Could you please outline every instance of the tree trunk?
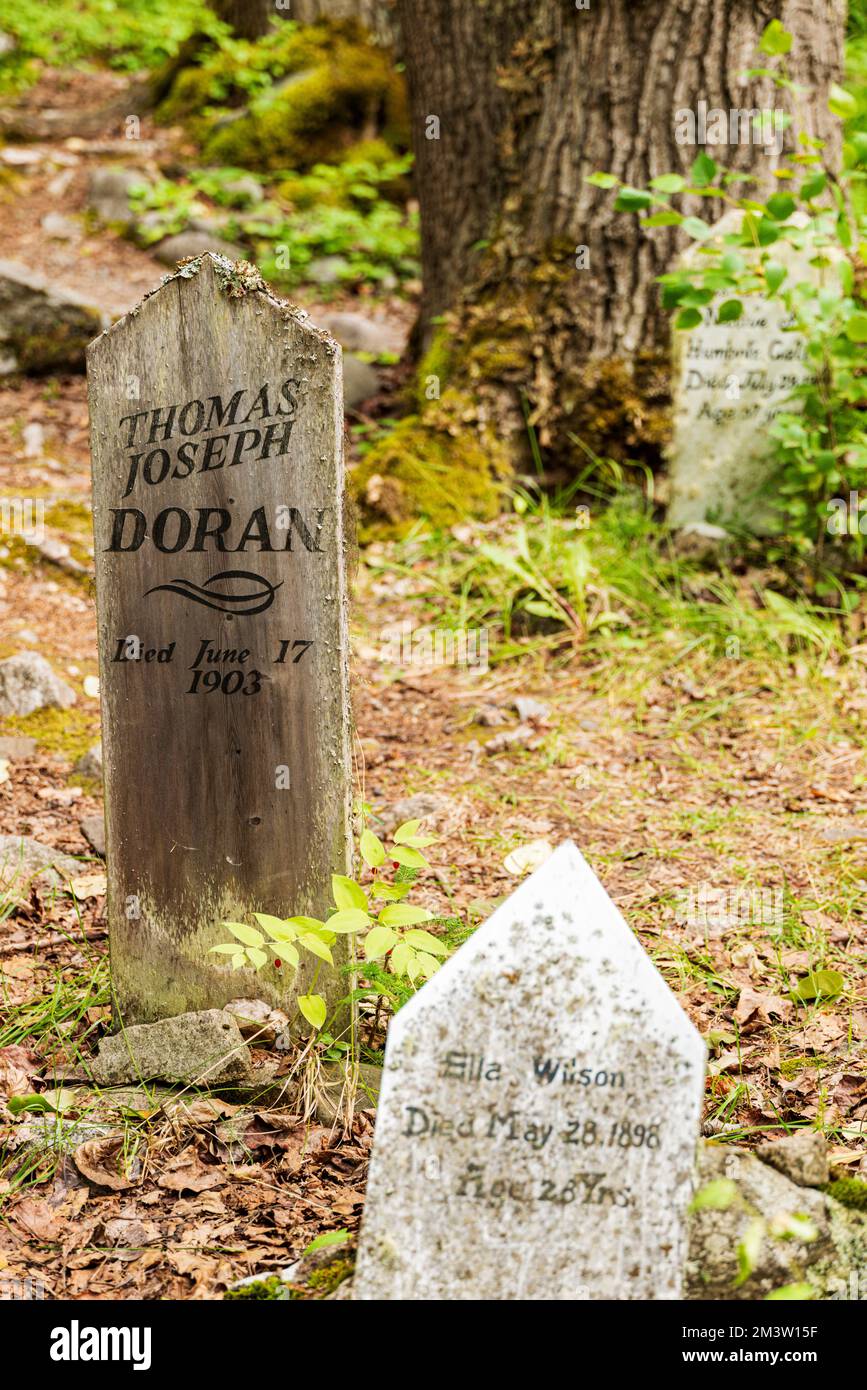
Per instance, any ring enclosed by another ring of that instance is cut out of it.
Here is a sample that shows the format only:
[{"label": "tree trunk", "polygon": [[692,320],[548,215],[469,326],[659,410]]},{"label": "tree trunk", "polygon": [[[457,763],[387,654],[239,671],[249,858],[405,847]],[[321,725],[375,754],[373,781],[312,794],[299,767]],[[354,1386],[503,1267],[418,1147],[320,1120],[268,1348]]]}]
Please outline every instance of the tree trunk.
[{"label": "tree trunk", "polygon": [[273,0],[210,0],[211,7],[220,19],[228,24],[237,38],[247,40],[256,40],[268,33],[274,13],[288,18],[292,17],[289,8],[284,12],[276,10]]},{"label": "tree trunk", "polygon": [[[805,88],[792,124],[826,139],[831,162],[839,153],[837,123],[827,112],[828,85],[841,76],[845,0],[590,0],[586,10],[563,0],[400,0],[399,17],[411,95],[417,183],[422,223],[423,296],[421,326],[429,343],[432,319],[450,310],[449,336],[463,347],[467,378],[476,392],[505,381],[525,393],[543,444],[567,428],[598,449],[651,456],[665,429],[668,330],[654,278],[669,268],[686,239],[673,228],[642,232],[637,215],[614,212],[612,194],[584,182],[592,171],[609,171],[636,188],[663,172],[686,172],[701,149],[675,140],[675,113],[704,101],[710,109],[786,108],[789,100],[766,80],[740,81],[738,75],[767,61],[758,56],[758,41],[767,22],[777,17],[795,38],[787,60],[791,76]],[[753,143],[708,150],[722,163],[766,173],[774,159]],[[694,211],[715,220],[720,205],[698,200]],[[578,247],[587,247],[587,269],[575,267]],[[480,354],[474,367],[470,351],[475,342]],[[503,393],[494,409],[502,419]]]},{"label": "tree trunk", "polygon": [[394,44],[396,40],[395,0],[292,0],[290,17],[304,24],[313,24],[322,19],[329,20],[358,19],[379,44]]}]

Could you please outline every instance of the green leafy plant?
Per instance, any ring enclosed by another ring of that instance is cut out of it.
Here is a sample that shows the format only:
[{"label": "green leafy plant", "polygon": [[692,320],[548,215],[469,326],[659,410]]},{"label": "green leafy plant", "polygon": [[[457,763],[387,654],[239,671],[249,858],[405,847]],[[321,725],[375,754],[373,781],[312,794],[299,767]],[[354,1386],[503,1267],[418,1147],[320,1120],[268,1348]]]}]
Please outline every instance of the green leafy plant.
[{"label": "green leafy plant", "polygon": [[154,69],[175,53],[185,38],[196,29],[216,36],[229,32],[204,0],[137,0],[135,5],[119,4],[114,0],[53,0],[47,5],[41,0],[16,0],[15,6],[4,6],[2,28],[17,39],[17,46],[0,59],[0,90],[21,88],[36,79],[44,62],[57,67],[88,62],[102,62],[114,69],[131,72],[145,68]]},{"label": "green leafy plant", "polygon": [[[332,948],[339,934],[358,938],[365,962],[386,962],[388,970],[415,988],[437,971],[449,949],[444,942],[421,926],[434,920],[434,913],[405,901],[416,873],[430,866],[421,850],[436,842],[434,837],[420,833],[421,820],[415,819],[398,826],[388,847],[371,829],[363,828],[358,849],[373,878],[366,888],[353,878],[338,874],[332,875],[333,906],[325,921],[304,915],[283,919],[264,913],[253,913],[257,926],[228,920],[224,924],[235,940],[214,945],[210,952],[226,957],[231,967],[260,969],[269,964],[297,969],[302,949],[333,966]],[[297,998],[298,1009],[331,1053],[342,1054],[349,1046],[321,1032],[328,1016],[324,996],[312,992]],[[388,868],[399,872],[389,879]]]},{"label": "green leafy plant", "polygon": [[[738,320],[749,297],[780,301],[787,314],[789,331],[802,335],[810,377],[791,391],[792,408],[780,411],[768,426],[779,466],[768,496],[779,513],[783,530],[800,551],[822,557],[829,536],[828,509],[832,497],[846,497],[867,485],[867,383],[864,376],[864,346],[867,341],[867,308],[862,291],[867,225],[853,197],[867,181],[867,136],[856,133],[848,147],[848,165],[840,175],[823,165],[823,143],[801,131],[774,171],[776,190],[756,188],[757,180],[721,166],[704,151],[695,159],[688,177],[673,172],[657,176],[643,190],[626,186],[611,173],[592,174],[590,182],[616,191],[615,210],[639,215],[645,228],[678,226],[701,247],[693,263],[661,276],[663,306],[672,313],[675,329],[689,332],[712,314],[720,324]],[[747,75],[771,78],[776,86],[798,96],[784,61],[793,41],[778,20],[766,26],[760,46],[765,65]],[[718,238],[705,218],[675,208],[672,199],[714,199],[742,214],[738,229]],[[865,551],[858,510],[837,531],[852,558],[860,560]],[[847,90],[833,85],[829,99],[830,111],[843,121],[855,117],[860,105]],[[778,251],[786,245],[811,267],[812,275],[802,278],[788,271]],[[770,559],[784,558],[787,545],[769,551]]]},{"label": "green leafy plant", "polygon": [[336,165],[317,164],[309,173],[275,173],[270,197],[259,180],[260,197],[253,195],[253,176],[240,168],[219,166],[191,172],[186,180],[164,179],[131,191],[130,204],[139,218],[134,237],[145,246],[185,230],[193,217],[208,218],[212,204],[223,210],[214,224],[221,235],[244,244],[271,284],[289,289],[314,277],[310,264],[323,257],[339,257],[336,277],[339,284],[379,283],[404,280],[418,275],[419,216],[391,198],[403,194],[412,161],[411,156],[385,156],[374,147],[369,157],[349,158]]}]

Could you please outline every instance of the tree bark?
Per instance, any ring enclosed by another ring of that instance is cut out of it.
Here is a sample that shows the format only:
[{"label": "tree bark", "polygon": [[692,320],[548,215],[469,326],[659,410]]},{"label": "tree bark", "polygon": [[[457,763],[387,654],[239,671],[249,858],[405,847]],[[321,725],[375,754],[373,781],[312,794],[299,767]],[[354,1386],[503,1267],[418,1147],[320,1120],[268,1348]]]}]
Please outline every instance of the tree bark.
[{"label": "tree bark", "polygon": [[[228,24],[237,38],[247,40],[256,40],[268,33],[274,13],[278,13],[272,0],[210,0],[211,7],[220,19]],[[291,11],[286,10],[284,17],[291,17]]]},{"label": "tree bark", "polygon": [[[654,278],[670,267],[686,239],[675,228],[643,232],[637,215],[614,212],[612,194],[586,183],[587,174],[604,169],[637,188],[663,172],[687,172],[701,147],[676,143],[675,114],[704,100],[708,109],[789,109],[789,98],[765,80],[741,81],[739,74],[766,62],[758,56],[758,41],[767,22],[777,17],[795,38],[787,60],[792,77],[805,88],[793,125],[827,140],[830,162],[839,155],[837,123],[827,112],[827,87],[841,75],[845,0],[591,0],[580,10],[569,0],[399,0],[399,18],[410,89],[422,229],[423,295],[421,319],[425,342],[431,339],[431,321],[449,310],[458,319],[457,340],[506,335],[517,350],[519,323],[529,346],[525,367],[516,373],[514,351],[505,377],[525,390],[543,434],[554,417],[567,418],[583,387],[599,394],[600,372],[583,368],[588,360],[654,378],[657,397],[668,331]],[[707,150],[722,163],[766,174],[774,160],[753,143]],[[694,211],[713,221],[722,207],[698,199]],[[586,245],[589,268],[576,269],[576,250]],[[634,421],[626,445],[642,432]]]},{"label": "tree bark", "polygon": [[329,20],[358,19],[378,43],[394,45],[396,38],[395,0],[292,0],[290,17],[303,24],[313,24],[322,19]]}]

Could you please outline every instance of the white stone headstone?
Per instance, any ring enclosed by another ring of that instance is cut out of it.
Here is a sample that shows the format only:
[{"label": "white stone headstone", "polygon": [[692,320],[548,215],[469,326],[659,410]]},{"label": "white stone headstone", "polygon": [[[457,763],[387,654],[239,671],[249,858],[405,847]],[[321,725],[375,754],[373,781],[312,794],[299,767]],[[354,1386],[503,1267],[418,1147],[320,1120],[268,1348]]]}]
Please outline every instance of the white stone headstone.
[{"label": "white stone headstone", "polygon": [[692,1189],[704,1075],[705,1044],[574,844],[566,842],[518,889],[397,1015],[390,1026],[354,1288],[355,1299],[470,1300],[678,1299],[681,1293],[686,1213]]},{"label": "white stone headstone", "polygon": [[[736,296],[721,292],[704,310],[704,322],[692,330],[675,332],[672,382],[673,434],[669,455],[671,494],[668,519],[674,528],[702,522],[740,522],[759,531],[774,529],[774,508],[760,493],[774,469],[773,450],[767,427],[781,410],[798,410],[791,391],[810,376],[803,336],[790,329],[790,317],[781,298],[743,297],[744,312],[739,320],[717,323],[719,303]],[[809,264],[812,254],[780,239],[767,249],[772,259],[787,268],[787,283],[818,282],[820,272]],[[738,231],[743,213],[732,209],[715,225],[711,242]],[[686,253],[683,263],[694,267],[706,259],[698,246]]]}]

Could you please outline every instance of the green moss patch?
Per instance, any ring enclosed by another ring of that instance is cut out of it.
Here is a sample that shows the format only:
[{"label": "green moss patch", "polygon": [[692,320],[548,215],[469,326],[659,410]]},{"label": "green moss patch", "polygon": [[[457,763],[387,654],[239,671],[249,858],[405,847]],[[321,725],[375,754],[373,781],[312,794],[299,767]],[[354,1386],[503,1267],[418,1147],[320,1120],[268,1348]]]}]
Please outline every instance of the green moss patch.
[{"label": "green moss patch", "polygon": [[213,162],[263,170],[306,169],[357,143],[359,128],[376,134],[395,150],[409,147],[409,126],[404,82],[387,51],[370,43],[358,24],[348,21],[304,27],[288,22],[257,43],[228,42],[179,74],[157,114],[165,122],[183,121],[201,145],[205,158]]},{"label": "green moss patch", "polygon": [[457,391],[446,391],[441,400],[420,415],[411,415],[399,423],[385,438],[372,446],[352,475],[352,484],[359,503],[361,541],[403,534],[420,515],[439,529],[470,518],[491,519],[500,509],[503,480],[509,471],[509,454],[490,428],[479,423],[472,398]]},{"label": "green moss patch", "polygon": [[844,1206],[853,1209],[867,1213],[867,1181],[853,1177],[843,1177],[822,1186],[821,1190]]},{"label": "green moss patch", "polygon": [[82,709],[45,708],[24,716],[9,716],[0,722],[4,734],[19,734],[35,738],[42,749],[59,754],[68,761],[74,763],[90,748],[99,736],[99,719],[96,712]]},{"label": "green moss patch", "polygon": [[227,1301],[269,1301],[285,1299],[287,1286],[277,1274],[263,1280],[257,1280],[237,1288],[227,1290],[222,1297]]}]

